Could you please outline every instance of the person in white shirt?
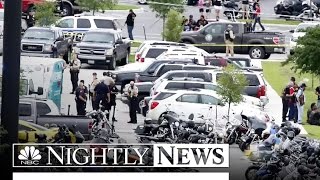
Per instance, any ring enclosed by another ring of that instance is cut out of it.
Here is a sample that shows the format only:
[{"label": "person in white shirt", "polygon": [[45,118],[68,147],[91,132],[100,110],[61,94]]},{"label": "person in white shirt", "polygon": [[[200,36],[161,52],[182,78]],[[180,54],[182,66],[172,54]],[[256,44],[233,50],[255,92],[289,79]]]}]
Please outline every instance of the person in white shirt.
[{"label": "person in white shirt", "polygon": [[298,91],[296,95],[297,101],[298,116],[298,120],[297,122],[298,124],[302,124],[302,120],[303,116],[304,106],[306,99],[304,93],[306,87],[307,87],[305,83],[302,83],[299,90]]},{"label": "person in white shirt", "polygon": [[96,108],[94,108],[95,106],[95,102],[93,97],[94,91],[95,88],[98,83],[99,85],[99,81],[97,77],[97,73],[95,72],[92,74],[93,78],[93,79],[90,85],[89,94],[90,99],[91,97],[92,107],[94,109]]},{"label": "person in white shirt", "polygon": [[111,76],[111,73],[109,72],[105,72],[104,71],[102,80],[108,87],[110,85],[112,81],[114,81]]}]

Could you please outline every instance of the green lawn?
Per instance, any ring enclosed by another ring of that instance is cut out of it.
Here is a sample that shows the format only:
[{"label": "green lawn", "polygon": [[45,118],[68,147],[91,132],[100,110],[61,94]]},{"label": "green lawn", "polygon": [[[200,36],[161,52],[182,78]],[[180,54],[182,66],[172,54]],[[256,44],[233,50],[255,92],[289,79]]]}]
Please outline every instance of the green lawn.
[{"label": "green lawn", "polygon": [[132,10],[136,9],[139,9],[139,6],[124,4],[118,4],[112,9],[115,10],[125,10],[134,9]]},{"label": "green lawn", "polygon": [[129,63],[131,63],[135,62],[135,55],[132,55],[132,53],[129,57]]},{"label": "green lawn", "polygon": [[141,42],[132,41],[134,42],[131,43],[131,47],[139,47],[141,44]]},{"label": "green lawn", "polygon": [[[301,23],[301,21],[286,20],[284,19],[263,19],[261,20],[262,24],[276,24],[291,25],[297,25]],[[240,22],[243,22],[252,21],[253,24],[253,20],[245,20],[241,19]]]},{"label": "green lawn", "polygon": [[318,139],[320,139],[320,126],[307,125],[306,120],[306,116],[308,108],[309,109],[312,102],[316,102],[317,98],[314,92],[314,90],[319,84],[319,79],[314,78],[313,83],[314,81],[314,87],[312,87],[312,75],[308,74],[302,74],[300,75],[292,70],[291,70],[289,65],[287,66],[282,67],[280,62],[262,62],[264,76],[266,79],[270,84],[275,91],[280,95],[283,89],[287,84],[289,81],[290,77],[294,76],[296,78],[296,82],[298,83],[302,81],[304,79],[310,79],[307,83],[307,88],[305,92],[306,96],[306,103],[304,107],[304,120],[303,125],[310,137]]}]

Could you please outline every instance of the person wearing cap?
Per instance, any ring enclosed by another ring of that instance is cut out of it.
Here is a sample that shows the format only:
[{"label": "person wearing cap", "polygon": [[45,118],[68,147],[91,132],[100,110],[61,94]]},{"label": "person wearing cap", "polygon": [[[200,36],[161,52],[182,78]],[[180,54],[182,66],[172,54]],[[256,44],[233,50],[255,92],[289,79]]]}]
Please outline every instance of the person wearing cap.
[{"label": "person wearing cap", "polygon": [[111,73],[109,72],[103,72],[103,79],[102,80],[108,87],[113,80],[111,76]]},{"label": "person wearing cap", "polygon": [[127,24],[128,35],[130,39],[130,40],[134,40],[133,37],[132,31],[133,31],[134,26],[134,22],[136,15],[131,8],[129,11],[129,13],[125,22],[126,26]]},{"label": "person wearing cap", "polygon": [[79,86],[76,88],[75,93],[75,99],[76,103],[77,115],[84,115],[86,114],[86,110],[84,109],[86,109],[87,97],[88,91],[85,85],[84,84],[84,80],[80,80]]},{"label": "person wearing cap", "polygon": [[[100,103],[106,109],[108,109],[108,103],[110,103],[110,92],[109,87],[105,84],[103,80],[101,80],[100,83],[98,83],[94,89],[93,99],[95,103],[94,108],[94,110],[98,110],[99,108]],[[109,116],[106,117],[109,118]]]},{"label": "person wearing cap", "polygon": [[99,81],[97,77],[97,73],[95,72],[92,74],[93,78],[93,79],[89,87],[89,97],[91,98],[92,108],[95,109],[94,106],[95,106],[95,102],[93,97],[94,91],[95,88],[98,83],[99,85]]},{"label": "person wearing cap", "polygon": [[135,85],[133,80],[132,82],[131,80],[130,85],[127,91],[128,93],[129,103],[129,107],[130,121],[127,123],[132,123],[136,124],[137,122],[137,109],[139,104],[138,103],[138,89]]},{"label": "person wearing cap", "polygon": [[232,29],[233,27],[230,23],[227,27],[227,28],[224,33],[224,39],[226,46],[226,56],[230,56],[229,55],[230,52],[231,56],[234,56],[234,46],[233,48],[234,42],[233,42],[235,38],[235,36],[233,31]]},{"label": "person wearing cap", "polygon": [[298,120],[297,122],[298,124],[302,124],[302,120],[303,116],[304,105],[306,100],[304,92],[306,87],[307,87],[305,83],[302,83],[296,95],[297,101],[298,116]]}]

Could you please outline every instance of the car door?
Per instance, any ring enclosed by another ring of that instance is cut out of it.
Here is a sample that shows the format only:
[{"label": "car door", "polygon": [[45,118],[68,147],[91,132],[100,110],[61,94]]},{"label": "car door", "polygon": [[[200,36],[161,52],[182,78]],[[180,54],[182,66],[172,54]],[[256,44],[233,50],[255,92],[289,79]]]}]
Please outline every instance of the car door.
[{"label": "car door", "polygon": [[63,42],[60,38],[59,40],[60,37],[61,39],[60,34],[58,31],[55,31],[55,39],[56,37],[55,44],[57,49],[58,55],[64,54],[64,51]]},{"label": "car door", "polygon": [[121,44],[118,45],[120,50],[121,50],[121,56],[122,58],[126,57],[127,54],[130,54],[130,52],[128,52],[127,48],[125,47],[127,47],[125,43],[126,42],[123,42],[123,39],[121,34],[119,33],[117,33],[118,39],[123,43]]},{"label": "car door", "polygon": [[117,59],[121,59],[123,57],[123,53],[124,54],[122,49],[120,48],[122,47],[121,44],[116,43],[121,39],[119,39],[119,35],[116,33],[114,33],[115,50],[117,55]]},{"label": "car door", "polygon": [[227,25],[220,23],[213,23],[206,26],[202,29],[201,28],[200,33],[197,38],[197,42],[203,44],[211,44],[209,45],[204,47],[203,49],[210,53],[215,52],[219,53],[224,52],[225,52],[225,50],[221,45],[225,44],[224,43],[224,34],[225,26]]},{"label": "car door", "polygon": [[65,18],[59,21],[58,22],[56,26],[57,27],[61,28],[63,32],[65,37],[73,37],[74,33],[75,25],[75,21],[73,17],[68,17],[70,18]]},{"label": "car door", "polygon": [[188,117],[192,112],[195,116],[196,117],[203,113],[204,107],[206,107],[206,105],[201,104],[200,97],[198,94],[186,93],[184,94],[183,94],[179,97],[173,103],[171,107],[172,107],[173,111],[180,115],[180,116],[182,120],[188,118]]},{"label": "car door", "polygon": [[[218,119],[216,120],[221,120],[225,118],[222,117],[225,116],[228,112],[226,107],[228,107],[222,103],[221,100],[213,96],[205,94],[201,94],[200,97],[200,102],[204,107],[202,108],[207,109],[208,115],[207,113],[207,117],[212,119],[213,120]],[[219,121],[217,122],[220,123]]]}]

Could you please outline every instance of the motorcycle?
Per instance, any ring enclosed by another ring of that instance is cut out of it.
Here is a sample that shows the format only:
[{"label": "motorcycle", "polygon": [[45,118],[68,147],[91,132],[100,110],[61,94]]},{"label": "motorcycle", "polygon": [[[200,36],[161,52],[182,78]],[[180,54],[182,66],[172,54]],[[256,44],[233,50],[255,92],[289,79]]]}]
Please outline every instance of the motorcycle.
[{"label": "motorcycle", "polygon": [[234,144],[235,143],[239,144],[239,138],[248,132],[249,127],[248,120],[244,118],[246,116],[242,116],[242,121],[240,125],[233,125],[229,122],[227,122],[226,127],[226,133],[225,142],[226,142],[230,145]]}]

